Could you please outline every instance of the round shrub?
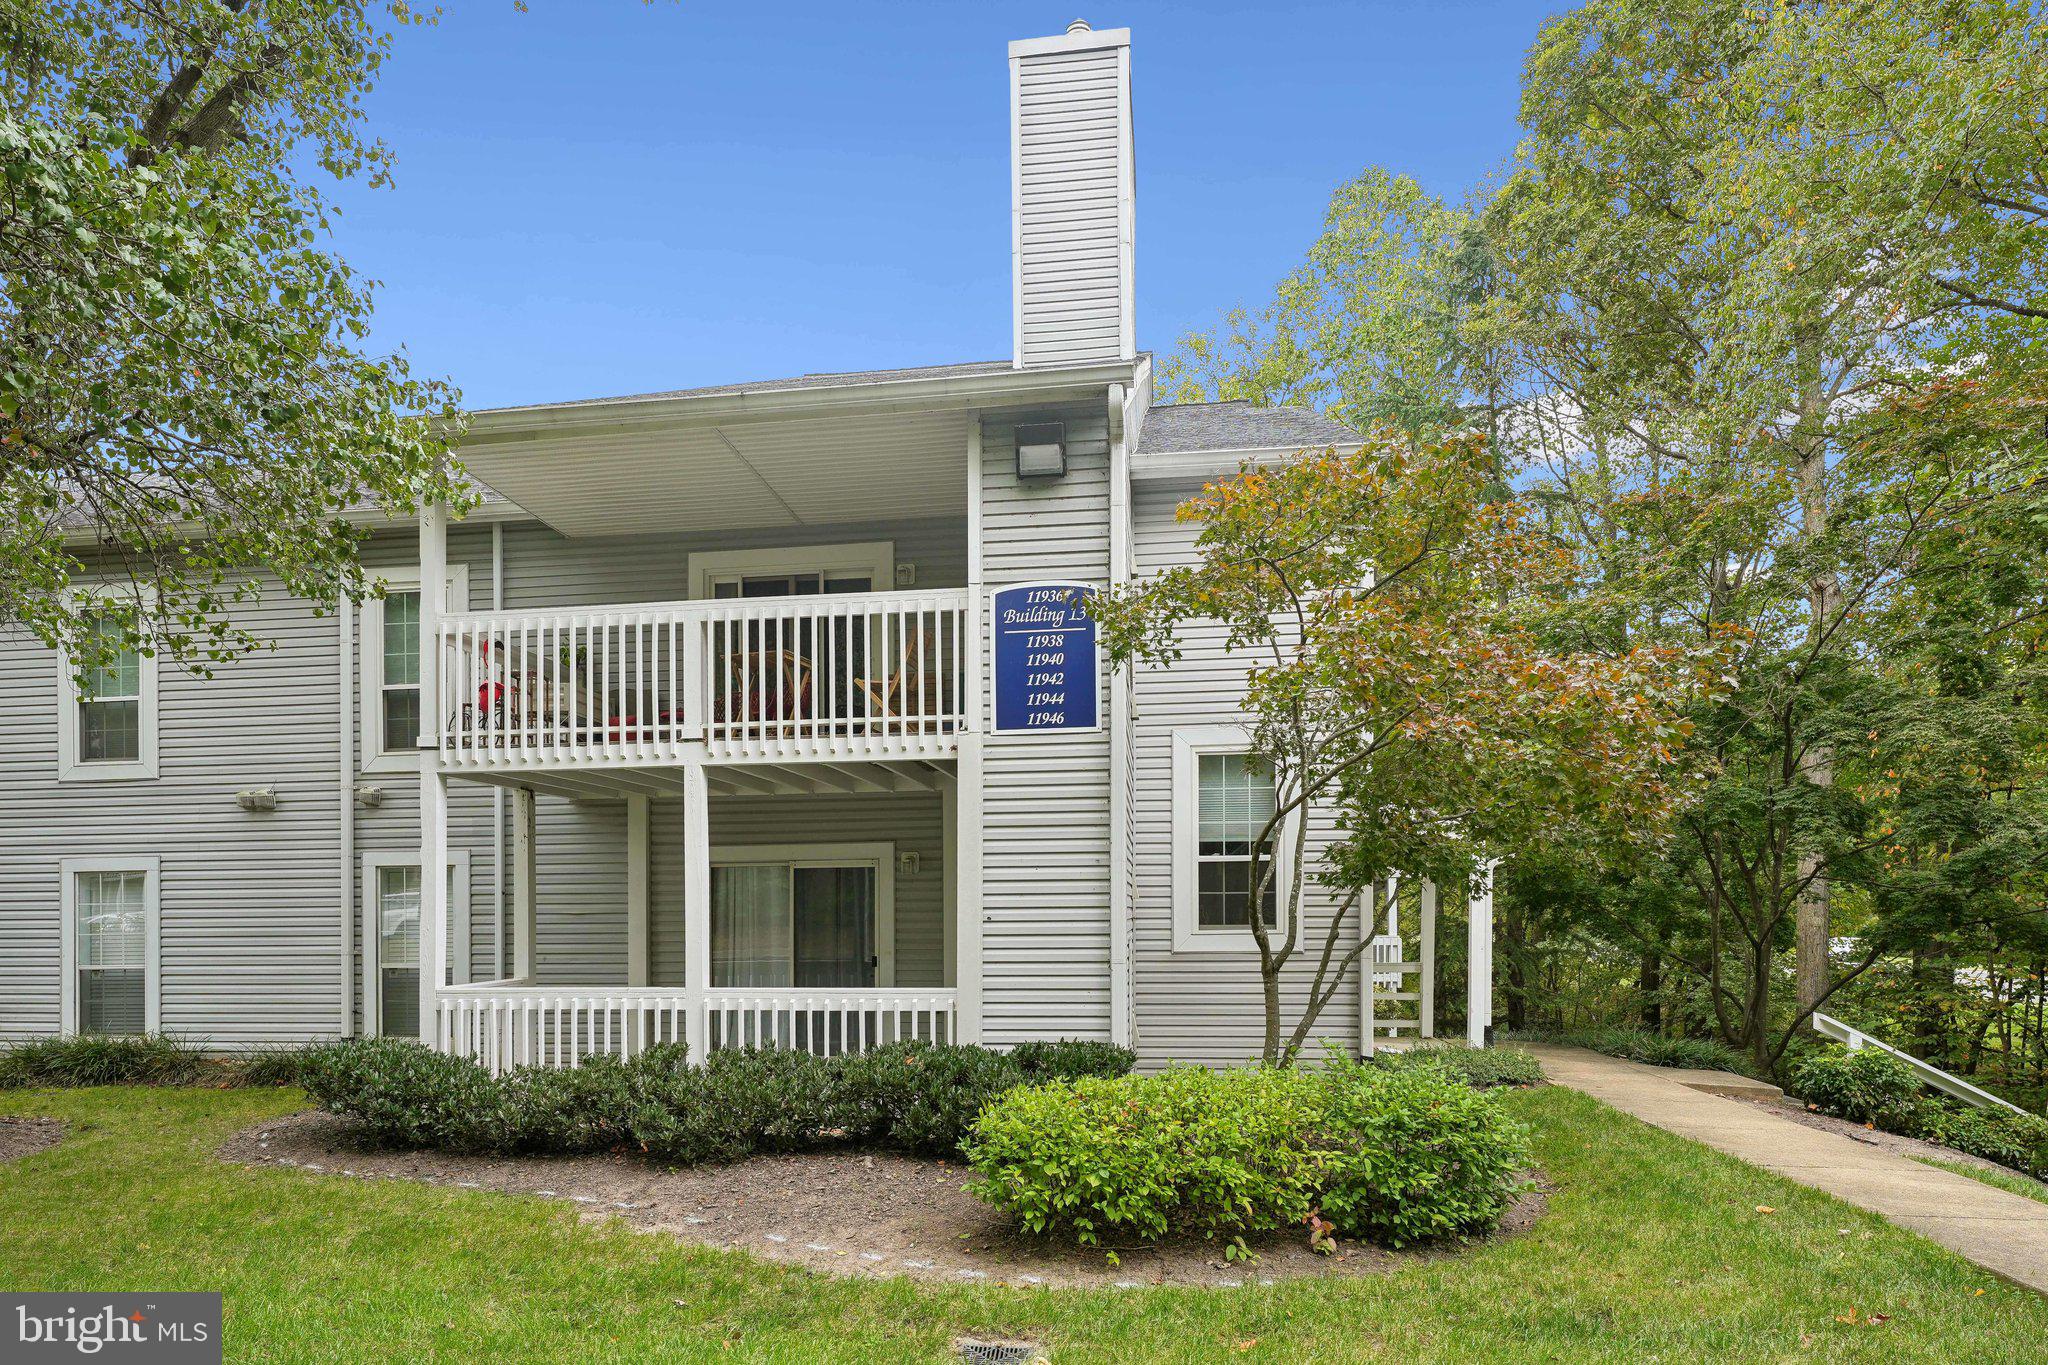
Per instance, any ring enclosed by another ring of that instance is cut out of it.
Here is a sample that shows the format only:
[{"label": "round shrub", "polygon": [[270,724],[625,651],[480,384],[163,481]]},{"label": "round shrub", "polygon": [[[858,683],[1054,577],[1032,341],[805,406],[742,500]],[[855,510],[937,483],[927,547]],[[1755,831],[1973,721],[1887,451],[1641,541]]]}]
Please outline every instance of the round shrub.
[{"label": "round shrub", "polygon": [[439,1053],[417,1042],[386,1039],[354,1039],[307,1050],[301,1064],[301,1083],[325,1108],[352,1116],[380,1141],[396,1147],[430,1147],[459,1152],[503,1151],[507,1134],[513,1131],[498,1082],[473,1062]]},{"label": "round shrub", "polygon": [[728,1123],[751,1134],[755,1151],[785,1152],[809,1149],[824,1140],[844,1136],[847,1127],[836,1062],[799,1050],[754,1047],[711,1052],[695,1078],[707,1101],[724,1111]]},{"label": "round shrub", "polygon": [[1065,1234],[1088,1246],[1119,1238],[1155,1239],[1180,1233],[1235,1238],[1301,1224],[1315,1211],[1344,1235],[1370,1237],[1399,1246],[1495,1226],[1519,1187],[1518,1173],[1529,1161],[1526,1131],[1507,1116],[1495,1099],[1433,1065],[1391,1069],[1340,1060],[1321,1070],[1174,1068],[1158,1075],[1092,1078],[1013,1090],[982,1114],[966,1146],[977,1175],[969,1190],[1033,1232]]},{"label": "round shrub", "polygon": [[849,1133],[863,1140],[913,1155],[945,1158],[957,1156],[975,1119],[993,1100],[1026,1082],[1025,1072],[1013,1055],[978,1046],[902,1043],[884,1046],[866,1054],[841,1059],[842,1119]]},{"label": "round shrub", "polygon": [[978,1175],[969,1190],[1033,1233],[1063,1233],[1088,1246],[1119,1238],[1155,1239],[1185,1232],[1225,1238],[1303,1222],[1315,1203],[1318,1167],[1306,1140],[1321,1113],[1317,1082],[1305,1072],[1263,1068],[1215,1072],[1184,1066],[1151,1076],[1095,1077],[1014,1090],[981,1114],[965,1150]]},{"label": "round shrub", "polygon": [[1525,1129],[1507,1117],[1498,1102],[1438,1063],[1387,1070],[1337,1058],[1317,1077],[1322,1110],[1314,1138],[1320,1157],[1320,1214],[1342,1235],[1365,1238],[1397,1247],[1495,1227],[1519,1188],[1519,1173],[1531,1160]]},{"label": "round shrub", "polygon": [[616,1059],[594,1056],[575,1068],[528,1067],[511,1072],[498,1080],[499,1104],[508,1128],[494,1144],[494,1150],[541,1154],[575,1154],[610,1150],[626,1142],[629,1136],[624,1119],[632,1086],[632,1073]]},{"label": "round shrub", "polygon": [[1815,1051],[1799,1064],[1792,1077],[1794,1091],[1821,1112],[1886,1129],[1897,1129],[1909,1121],[1922,1088],[1916,1076],[1901,1060],[1878,1048],[1849,1049],[1838,1046]]}]

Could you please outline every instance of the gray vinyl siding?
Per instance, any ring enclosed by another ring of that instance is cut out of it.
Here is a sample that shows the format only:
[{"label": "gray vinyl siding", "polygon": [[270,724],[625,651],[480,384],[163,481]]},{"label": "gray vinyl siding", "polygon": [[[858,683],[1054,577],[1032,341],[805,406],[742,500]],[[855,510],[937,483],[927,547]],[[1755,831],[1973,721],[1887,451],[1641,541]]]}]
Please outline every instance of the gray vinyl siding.
[{"label": "gray vinyl siding", "polygon": [[[966,525],[962,515],[891,522],[796,527],[709,535],[662,535],[570,539],[534,522],[511,526],[506,529],[506,607],[513,610],[553,606],[685,600],[690,596],[688,566],[692,551],[731,550],[879,541],[892,541],[897,565],[914,564],[917,588],[960,587],[966,583]],[[894,584],[876,584],[876,591],[890,590]]]},{"label": "gray vinyl siding", "polygon": [[[274,646],[222,667],[211,681],[159,667],[159,778],[131,782],[57,782],[57,659],[22,634],[0,634],[0,992],[0,1040],[50,1034],[59,1028],[60,859],[72,857],[153,855],[160,859],[162,1027],[221,1049],[329,1038],[341,1030],[343,914],[351,919],[348,1011],[360,1031],[363,948],[371,922],[362,903],[364,861],[374,853],[418,854],[419,780],[416,771],[367,771],[359,689],[364,639],[356,623],[346,703],[339,691],[339,623],[273,584],[237,615]],[[915,563],[918,587],[960,586],[967,576],[963,515],[877,524],[821,526],[734,536],[568,540],[533,522],[504,527],[506,606],[669,600],[687,597],[689,551],[890,539],[899,563]],[[625,804],[541,796],[537,802],[538,962],[544,982],[625,982]],[[803,825],[818,840],[889,838],[924,855],[921,874],[898,882],[898,982],[935,985],[944,978],[940,812],[936,796],[825,798],[794,816],[783,802],[713,802],[714,836],[739,841]],[[471,980],[494,976],[496,877],[492,788],[456,780],[449,787],[450,848],[470,855]],[[461,524],[450,531],[449,562],[467,566],[470,608],[491,605],[492,529]],[[655,916],[680,905],[679,816],[666,801],[655,808]],[[376,804],[353,803],[355,857],[343,902],[338,743],[345,714],[357,762],[352,785],[376,790]],[[397,529],[371,536],[362,553],[371,568],[416,568],[417,536]],[[276,811],[244,812],[234,793],[265,785],[277,793]],[[657,958],[658,969],[680,980],[680,965]]]},{"label": "gray vinyl siding", "polygon": [[[329,1036],[338,1031],[340,973],[337,623],[266,580],[260,600],[238,607],[238,617],[276,646],[219,668],[208,682],[159,663],[158,779],[100,782],[58,782],[56,655],[20,633],[0,633],[0,895],[0,1038],[46,1035],[59,1029],[60,859],[89,856],[156,856],[160,861],[162,1028],[218,1049]],[[277,793],[276,810],[252,814],[237,807],[235,792],[264,785]]]},{"label": "gray vinyl siding", "polygon": [[[415,768],[402,771],[365,771],[378,737],[363,732],[360,703],[352,708],[357,785],[378,791],[380,804],[355,806],[356,873],[350,885],[355,898],[355,1019],[361,1028],[361,968],[366,928],[375,925],[362,903],[365,854],[402,853],[416,860],[419,847],[419,777]],[[489,980],[495,976],[492,929],[498,867],[491,829],[493,801],[488,787],[458,781],[449,784],[448,847],[469,852],[471,923],[470,980]],[[492,532],[486,525],[457,525],[448,532],[448,563],[467,568],[467,606],[474,611],[490,608],[492,587]],[[364,545],[362,560],[369,569],[418,569],[418,537],[412,530],[377,533]],[[364,651],[369,644],[360,628],[360,615],[355,639],[354,690],[360,695]],[[335,665],[330,653],[325,675],[332,679]],[[451,932],[451,960],[460,949]]]},{"label": "gray vinyl siding", "polygon": [[1117,358],[1124,353],[1123,213],[1128,202],[1126,172],[1122,48],[1107,47],[1071,52],[1042,53],[1018,58],[1014,77],[1017,127],[1018,362],[1023,365],[1069,364]]},{"label": "gray vinyl siding", "polygon": [[[1132,813],[1134,911],[1132,941],[1138,1052],[1144,1066],[1179,1060],[1224,1065],[1256,1057],[1262,1042],[1263,1016],[1257,957],[1247,934],[1243,951],[1174,952],[1172,910],[1172,744],[1176,728],[1229,724],[1240,716],[1246,660],[1225,650],[1219,627],[1196,625],[1181,629],[1184,657],[1169,670],[1141,669],[1136,674],[1136,715],[1132,738],[1134,789]],[[1194,528],[1174,521],[1175,507],[1196,489],[1152,484],[1137,487],[1133,502],[1134,548],[1140,580],[1171,566],[1195,562]],[[1283,981],[1283,1024],[1291,1026],[1299,1017],[1333,905],[1327,893],[1311,885],[1301,942],[1311,950],[1296,958]],[[1355,984],[1341,991],[1322,1014],[1312,1035],[1352,1052],[1357,1047],[1359,999]],[[1322,812],[1310,821],[1307,857],[1312,862],[1335,832],[1328,812]],[[1355,943],[1356,915],[1343,928],[1340,949]]]},{"label": "gray vinyl siding", "polygon": [[[1076,735],[988,735],[984,749],[982,843],[983,946],[982,1029],[984,1040],[998,1044],[1043,1037],[1110,1037],[1109,972],[1109,740],[1105,731]],[[982,511],[983,577],[989,591],[1016,583],[1048,579],[1104,585],[1108,578],[1108,435],[1102,406],[992,415],[983,426]],[[1068,474],[1060,480],[1025,483],[1015,477],[1012,429],[1016,421],[1049,418],[1067,422]],[[1106,679],[1097,679],[1107,718]]]}]

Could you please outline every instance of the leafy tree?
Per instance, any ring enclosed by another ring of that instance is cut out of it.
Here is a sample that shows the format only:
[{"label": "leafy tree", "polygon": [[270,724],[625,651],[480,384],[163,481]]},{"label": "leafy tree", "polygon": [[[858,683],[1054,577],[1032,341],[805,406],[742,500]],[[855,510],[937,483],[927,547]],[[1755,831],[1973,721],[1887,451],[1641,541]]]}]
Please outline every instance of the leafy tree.
[{"label": "leafy tree", "polygon": [[[2033,621],[2043,608],[2044,259],[2048,174],[2037,122],[2048,97],[2048,24],[2012,0],[1772,4],[1598,0],[1545,26],[1525,68],[1524,141],[1511,176],[1454,231],[1412,230],[1439,205],[1378,171],[1339,191],[1325,236],[1268,309],[1237,313],[1234,336],[1189,339],[1174,366],[1193,394],[1284,394],[1409,424],[1485,417],[1507,480],[1575,559],[1567,606],[1545,624],[1554,647],[1620,653],[1648,644],[1695,648],[1736,635],[1729,690],[1694,706],[1690,755],[1711,777],[1683,812],[1683,840],[1624,862],[1557,847],[1518,857],[1505,886],[1508,975],[1551,972],[1559,945],[1588,934],[1640,958],[1640,999],[1660,1026],[1708,1025],[1767,1065],[1817,1006],[1849,1007],[1909,961],[1929,997],[1959,993],[1935,978],[1971,951],[2003,953],[1990,978],[2040,1016],[2041,877],[2035,857],[2041,739]],[[2021,1043],[2043,1030],[1999,1015]]]},{"label": "leafy tree", "polygon": [[[456,394],[443,383],[415,378],[403,356],[366,353],[372,287],[322,245],[332,211],[300,167],[384,182],[391,157],[363,128],[362,106],[395,31],[420,20],[406,5],[331,0],[0,0],[0,495],[0,618],[71,652],[82,680],[115,649],[140,648],[202,670],[260,644],[227,610],[257,593],[261,565],[293,592],[321,603],[366,592],[345,510],[366,501],[400,514],[427,500],[468,500],[446,452],[457,423]],[[70,590],[87,554],[119,583],[108,611],[84,611]]]},{"label": "leafy tree", "polygon": [[[1275,903],[1277,929],[1248,916],[1263,988],[1265,1061],[1290,1064],[1370,943],[1351,920],[1365,891],[1396,872],[1464,885],[1492,855],[1547,846],[1624,845],[1655,837],[1679,802],[1686,723],[1674,713],[1678,700],[1703,683],[1714,651],[1652,644],[1621,652],[1556,648],[1546,637],[1545,618],[1559,606],[1571,560],[1517,500],[1492,498],[1493,459],[1477,436],[1418,444],[1389,433],[1352,452],[1304,452],[1275,467],[1249,466],[1182,505],[1179,517],[1198,524],[1197,559],[1095,603],[1112,658],[1169,665],[1181,656],[1181,626],[1196,620],[1221,623],[1228,646],[1250,657],[1245,700],[1251,754],[1273,776],[1277,807],[1246,852],[1252,906]],[[1281,978],[1298,955],[1313,962],[1305,1006],[1291,1024],[1282,1019]],[[1300,911],[1311,879],[1331,889],[1337,905],[1314,942]],[[1339,832],[1314,861],[1309,856],[1310,810],[1334,812]]]},{"label": "leafy tree", "polygon": [[[1978,523],[2038,516],[2041,376],[2025,345],[2041,259],[2032,206],[2010,187],[2042,172],[2033,124],[2045,82],[2040,26],[2023,7],[1993,3],[1671,7],[1637,0],[1603,0],[1548,25],[1529,59],[1522,166],[1486,215],[1507,279],[1497,320],[1543,388],[1529,404],[1542,458],[1540,496],[1581,550],[1589,625],[1610,638],[1685,640],[1733,625],[1748,639],[1732,693],[1702,716],[1696,738],[1719,774],[1686,819],[1693,847],[1668,869],[1695,893],[1705,927],[1684,963],[1703,980],[1722,1032],[1768,1065],[1810,1013],[1882,955],[1927,929],[1928,897],[1910,895],[1884,851],[1893,832],[1863,772],[1869,753],[1959,751],[1985,732],[1984,704],[2011,709],[2011,693],[1916,702],[1910,604],[1959,586],[1952,547]],[[1830,966],[1836,890],[1848,889],[1865,923],[1856,959]],[[1794,945],[1795,1010],[1776,1017],[1777,960]]]},{"label": "leafy tree", "polygon": [[1471,213],[1443,203],[1409,178],[1371,167],[1334,192],[1320,233],[1302,264],[1279,284],[1274,302],[1255,311],[1237,307],[1226,314],[1217,334],[1190,333],[1160,369],[1161,401],[1245,400],[1262,405],[1312,405],[1364,430],[1386,422],[1412,435],[1462,425],[1470,409],[1491,411],[1506,392],[1495,350],[1475,343],[1475,315],[1491,289],[1490,256]]}]

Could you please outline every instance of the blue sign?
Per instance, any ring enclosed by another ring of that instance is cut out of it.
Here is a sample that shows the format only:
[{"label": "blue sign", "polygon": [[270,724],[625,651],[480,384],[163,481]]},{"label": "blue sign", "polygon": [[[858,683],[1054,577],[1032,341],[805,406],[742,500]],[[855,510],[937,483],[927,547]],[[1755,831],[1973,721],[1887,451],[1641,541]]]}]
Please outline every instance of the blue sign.
[{"label": "blue sign", "polygon": [[1069,733],[1099,729],[1097,628],[1082,606],[1092,588],[1075,583],[1033,583],[1002,589],[993,594],[992,641],[996,733]]}]

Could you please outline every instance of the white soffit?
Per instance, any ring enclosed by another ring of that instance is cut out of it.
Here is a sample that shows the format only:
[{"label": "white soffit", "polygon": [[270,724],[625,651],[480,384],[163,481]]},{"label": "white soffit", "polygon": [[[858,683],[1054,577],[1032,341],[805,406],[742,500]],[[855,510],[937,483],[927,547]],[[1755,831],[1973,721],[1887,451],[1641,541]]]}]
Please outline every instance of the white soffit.
[{"label": "white soffit", "polygon": [[561,533],[570,537],[762,528],[965,513],[967,413],[958,410],[602,430],[462,448],[459,455],[472,474]]}]

